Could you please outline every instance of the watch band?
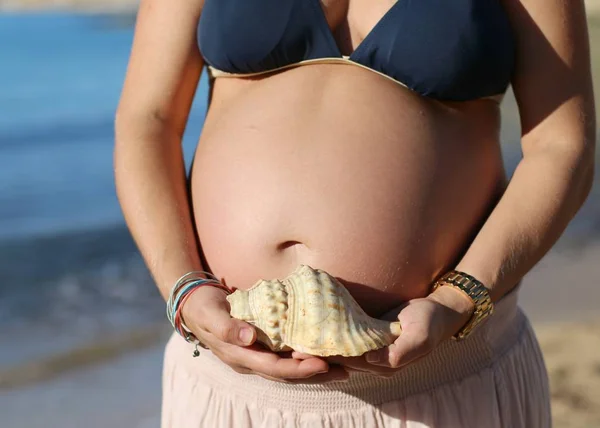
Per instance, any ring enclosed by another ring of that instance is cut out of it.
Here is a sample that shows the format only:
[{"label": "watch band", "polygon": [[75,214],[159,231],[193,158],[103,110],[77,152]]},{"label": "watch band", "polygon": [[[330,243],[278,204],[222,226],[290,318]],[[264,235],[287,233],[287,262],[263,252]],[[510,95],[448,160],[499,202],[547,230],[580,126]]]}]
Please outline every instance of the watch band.
[{"label": "watch band", "polygon": [[472,276],[460,271],[453,270],[442,276],[434,285],[432,292],[441,286],[452,286],[457,288],[467,294],[467,296],[473,300],[475,307],[474,312],[469,321],[452,337],[457,340],[462,340],[469,336],[476,327],[489,316],[493,314],[494,307],[487,289],[482,283]]}]

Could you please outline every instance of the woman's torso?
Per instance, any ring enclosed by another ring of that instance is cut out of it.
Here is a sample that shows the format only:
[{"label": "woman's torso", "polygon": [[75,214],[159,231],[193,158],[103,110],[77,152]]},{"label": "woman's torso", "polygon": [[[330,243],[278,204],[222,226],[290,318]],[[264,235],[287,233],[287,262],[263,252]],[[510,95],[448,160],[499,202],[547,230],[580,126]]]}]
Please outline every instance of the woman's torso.
[{"label": "woman's torso", "polygon": [[419,95],[379,75],[356,66],[340,64],[312,64],[253,79],[216,78],[212,100],[194,161],[191,192],[197,229],[207,267],[233,287],[246,288],[261,278],[285,277],[300,263],[323,269],[340,278],[366,311],[376,316],[409,299],[426,295],[433,279],[456,262],[480,226],[504,187],[504,174],[499,144],[499,108],[495,100],[483,99],[464,102],[441,102]]}]

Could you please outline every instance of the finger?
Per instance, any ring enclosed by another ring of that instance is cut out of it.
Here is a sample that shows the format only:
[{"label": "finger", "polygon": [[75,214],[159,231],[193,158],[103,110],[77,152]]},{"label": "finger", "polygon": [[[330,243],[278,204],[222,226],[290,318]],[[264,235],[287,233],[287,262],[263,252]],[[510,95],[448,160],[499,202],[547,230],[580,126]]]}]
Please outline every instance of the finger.
[{"label": "finger", "polygon": [[208,338],[208,342],[212,351],[223,361],[231,367],[236,367],[273,378],[284,379],[304,379],[319,374],[327,373],[330,369],[329,364],[322,359],[314,357],[306,360],[299,360],[291,358],[281,358],[281,356],[258,345],[254,344],[248,347],[241,347],[233,345],[220,341],[213,336]]},{"label": "finger", "polygon": [[200,327],[213,335],[217,339],[232,345],[243,346],[248,346],[252,344],[256,341],[256,331],[251,325],[243,321],[230,317],[228,305],[224,299],[223,301],[214,301],[204,307],[202,317],[204,321]]},{"label": "finger", "polygon": [[373,365],[367,362],[364,356],[358,357],[340,357],[336,356],[327,358],[327,361],[333,364],[338,364],[343,366],[351,370],[362,372],[366,372],[374,374],[380,376],[389,376],[393,375],[397,371],[393,368]]},{"label": "finger", "polygon": [[329,364],[321,358],[315,357],[300,360],[292,358],[284,358],[264,348],[253,346],[247,349],[241,348],[237,348],[240,356],[244,350],[244,354],[246,366],[255,372],[264,374],[268,376],[283,379],[304,379],[319,374],[327,373],[330,369]]},{"label": "finger", "polygon": [[401,336],[397,338],[395,342],[389,346],[376,351],[372,351],[366,355],[366,361],[374,365],[386,367],[397,368],[407,364],[429,353],[432,348],[427,339],[427,332],[420,329],[404,330]]},{"label": "finger", "polygon": [[303,360],[311,358],[316,358],[313,355],[295,351],[293,351],[292,350],[291,357],[296,359]]},{"label": "finger", "polygon": [[326,361],[326,359],[322,357],[309,354],[307,354],[295,351],[291,350],[293,351],[277,352],[277,354],[282,358],[292,358],[300,360],[304,360],[312,358],[317,358]]},{"label": "finger", "polygon": [[[365,373],[371,373],[380,376],[387,376],[391,375],[395,372],[394,369],[384,367],[374,366],[366,362],[364,357],[354,357],[332,356],[325,359],[328,363],[331,363],[330,368],[330,373],[333,368],[343,368],[346,372],[353,371]],[[298,359],[314,358],[314,356],[294,351],[292,353],[292,357]]]},{"label": "finger", "polygon": [[344,368],[340,366],[330,366],[328,373],[317,374],[313,376],[307,378],[295,379],[283,379],[271,377],[263,374],[257,374],[266,379],[273,381],[282,382],[292,384],[318,384],[336,382],[346,381],[349,377],[349,372]]}]

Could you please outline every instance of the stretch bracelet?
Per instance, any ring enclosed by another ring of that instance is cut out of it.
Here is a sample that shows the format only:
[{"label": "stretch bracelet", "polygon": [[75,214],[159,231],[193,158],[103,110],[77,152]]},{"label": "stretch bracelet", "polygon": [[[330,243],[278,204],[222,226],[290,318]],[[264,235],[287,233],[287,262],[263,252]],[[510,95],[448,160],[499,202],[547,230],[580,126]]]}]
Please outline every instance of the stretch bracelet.
[{"label": "stretch bracelet", "polygon": [[172,297],[184,286],[190,282],[201,280],[205,280],[210,279],[217,281],[219,280],[213,275],[207,272],[201,271],[193,271],[185,274],[176,281],[171,291],[170,297]]},{"label": "stretch bracelet", "polygon": [[[230,294],[231,290],[209,273],[197,271],[199,272],[191,272],[184,275],[177,281],[173,287],[167,302],[167,317],[178,334],[184,338],[187,342],[195,345],[193,356],[199,356],[198,346],[205,347],[185,324],[183,320],[182,309],[185,303],[193,292],[204,286],[212,286],[221,289]],[[204,277],[209,275],[211,278]]]},{"label": "stretch bracelet", "polygon": [[229,294],[230,290],[220,283],[214,275],[203,271],[194,271],[185,274],[177,280],[172,288],[167,304],[167,315],[171,323],[174,318],[174,311],[180,299],[179,295],[183,288],[191,283],[199,281],[205,282],[210,280],[223,287]]}]

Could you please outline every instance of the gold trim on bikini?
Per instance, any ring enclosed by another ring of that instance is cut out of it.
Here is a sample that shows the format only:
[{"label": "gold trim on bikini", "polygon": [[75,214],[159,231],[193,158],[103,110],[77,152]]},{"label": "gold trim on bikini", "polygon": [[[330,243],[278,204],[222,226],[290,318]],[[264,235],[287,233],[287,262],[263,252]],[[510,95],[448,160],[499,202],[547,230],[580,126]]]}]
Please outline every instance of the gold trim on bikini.
[{"label": "gold trim on bikini", "polygon": [[[333,57],[305,60],[268,70],[249,73],[233,73],[220,70],[208,64],[207,69],[210,81],[219,77],[230,78],[247,78],[265,76],[291,69],[303,66],[315,64],[339,64],[356,66],[383,77],[406,89],[413,90],[399,81],[383,73],[361,64],[351,60],[348,56],[341,57]],[[498,103],[502,101],[504,94],[498,94],[480,98],[492,100]]]}]

